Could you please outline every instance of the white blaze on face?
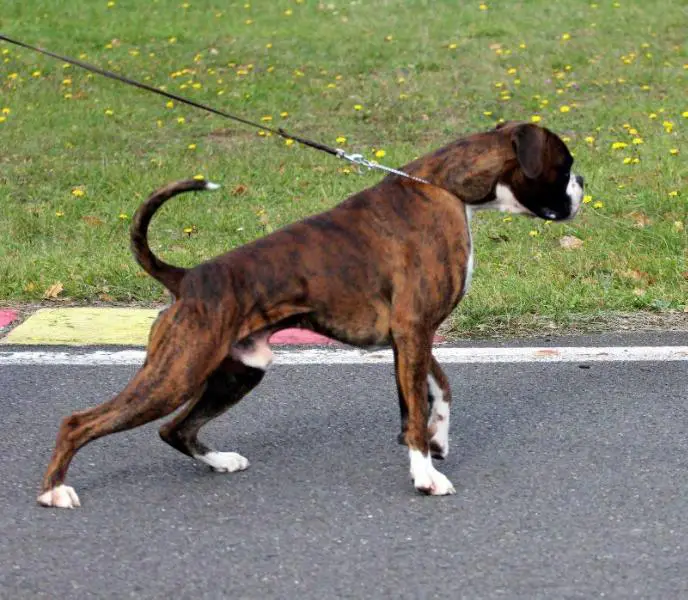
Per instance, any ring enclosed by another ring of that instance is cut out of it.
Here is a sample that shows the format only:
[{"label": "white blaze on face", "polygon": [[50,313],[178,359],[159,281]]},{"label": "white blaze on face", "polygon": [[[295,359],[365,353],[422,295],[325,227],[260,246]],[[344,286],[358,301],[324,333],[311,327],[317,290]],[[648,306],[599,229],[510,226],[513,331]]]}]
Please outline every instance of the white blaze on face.
[{"label": "white blaze on face", "polygon": [[583,197],[583,188],[579,182],[577,177],[575,174],[571,173],[567,187],[566,192],[571,202],[571,216],[574,216],[580,208]]}]

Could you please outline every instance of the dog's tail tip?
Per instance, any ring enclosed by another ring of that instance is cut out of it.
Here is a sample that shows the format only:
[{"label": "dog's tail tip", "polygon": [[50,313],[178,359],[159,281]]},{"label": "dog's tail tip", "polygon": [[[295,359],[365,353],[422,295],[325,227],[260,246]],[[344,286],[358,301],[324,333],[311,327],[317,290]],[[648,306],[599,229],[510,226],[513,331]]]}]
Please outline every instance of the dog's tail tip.
[{"label": "dog's tail tip", "polygon": [[205,181],[205,189],[211,191],[219,189],[221,186],[220,184],[212,182],[213,181]]}]

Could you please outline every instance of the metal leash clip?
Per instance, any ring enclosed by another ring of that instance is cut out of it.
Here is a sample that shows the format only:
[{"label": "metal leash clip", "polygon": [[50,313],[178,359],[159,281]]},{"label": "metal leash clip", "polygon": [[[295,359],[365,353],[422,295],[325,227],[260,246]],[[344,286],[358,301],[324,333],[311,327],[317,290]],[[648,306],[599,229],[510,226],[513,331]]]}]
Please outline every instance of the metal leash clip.
[{"label": "metal leash clip", "polygon": [[375,169],[381,170],[390,173],[410,179],[417,182],[429,184],[430,182],[424,179],[417,177],[396,169],[382,165],[374,161],[367,160],[362,154],[348,154],[345,150],[337,148],[336,151],[336,156],[352,163],[366,168],[370,170]]}]

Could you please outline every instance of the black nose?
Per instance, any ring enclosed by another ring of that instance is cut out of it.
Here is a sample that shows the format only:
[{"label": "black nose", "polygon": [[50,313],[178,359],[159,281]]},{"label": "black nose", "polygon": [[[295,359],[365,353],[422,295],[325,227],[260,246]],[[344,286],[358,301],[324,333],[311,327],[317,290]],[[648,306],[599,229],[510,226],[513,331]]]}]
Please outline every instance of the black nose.
[{"label": "black nose", "polygon": [[582,188],[584,187],[584,179],[582,176],[578,175],[576,175],[576,180],[579,186]]}]

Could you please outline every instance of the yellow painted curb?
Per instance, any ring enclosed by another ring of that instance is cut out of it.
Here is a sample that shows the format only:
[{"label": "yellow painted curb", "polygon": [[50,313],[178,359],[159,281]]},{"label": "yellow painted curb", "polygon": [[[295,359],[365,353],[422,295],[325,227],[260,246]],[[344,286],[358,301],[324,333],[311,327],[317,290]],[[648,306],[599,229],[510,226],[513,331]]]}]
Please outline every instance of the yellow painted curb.
[{"label": "yellow painted curb", "polygon": [[40,309],[23,323],[11,331],[0,343],[5,344],[44,345],[99,345],[104,344],[146,346],[151,324],[159,313],[159,309],[117,308],[87,308],[76,307],[70,308]]}]

